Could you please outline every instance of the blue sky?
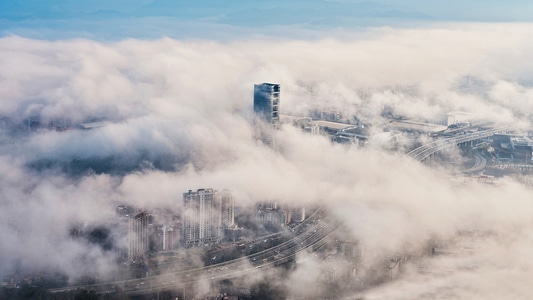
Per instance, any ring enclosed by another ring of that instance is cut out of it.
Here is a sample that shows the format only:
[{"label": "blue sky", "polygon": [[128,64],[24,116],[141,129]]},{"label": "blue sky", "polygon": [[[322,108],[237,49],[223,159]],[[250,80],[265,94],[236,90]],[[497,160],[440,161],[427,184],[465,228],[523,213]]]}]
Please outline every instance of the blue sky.
[{"label": "blue sky", "polygon": [[258,0],[254,1],[236,0],[221,1],[215,0],[196,1],[190,0],[118,0],[114,1],[96,0],[81,0],[77,1],[61,0],[0,0],[0,35],[14,35],[50,39],[81,37],[98,39],[145,38],[157,38],[161,36],[169,36],[179,38],[209,38],[224,39],[234,37],[253,35],[283,35],[292,36],[317,31],[328,31],[332,29],[374,26],[411,26],[429,22],[528,22],[533,20],[533,2],[524,0],[502,1],[489,0],[485,1],[472,0],[468,1],[452,0],[448,1],[396,0],[363,1],[349,0]]}]

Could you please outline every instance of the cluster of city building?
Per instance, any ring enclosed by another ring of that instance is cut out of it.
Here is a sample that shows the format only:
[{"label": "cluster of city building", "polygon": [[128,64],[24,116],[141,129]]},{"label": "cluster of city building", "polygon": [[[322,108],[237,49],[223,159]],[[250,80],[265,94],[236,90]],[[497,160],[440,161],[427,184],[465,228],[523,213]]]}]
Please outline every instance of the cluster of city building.
[{"label": "cluster of city building", "polygon": [[[274,149],[277,149],[273,131],[279,129],[282,123],[288,123],[296,126],[309,133],[328,136],[332,142],[348,144],[354,144],[362,146],[373,141],[389,140],[393,142],[397,141],[402,132],[415,132],[427,134],[438,134],[471,121],[479,119],[477,115],[464,112],[453,112],[436,116],[422,120],[408,118],[396,113],[393,107],[383,106],[381,116],[387,123],[372,127],[372,122],[376,121],[367,117],[348,114],[338,107],[332,106],[324,106],[312,108],[307,116],[282,115],[280,109],[281,91],[280,84],[272,83],[254,84],[253,108],[254,116],[254,126],[261,140]],[[21,124],[15,123],[7,117],[0,117],[0,128],[22,131],[35,131],[47,129],[62,131],[76,128],[85,130],[98,128],[111,124],[107,120],[95,118],[91,119],[84,123],[76,125],[66,118],[46,121],[37,116],[29,117]],[[376,130],[381,127],[385,130]]]},{"label": "cluster of city building", "polygon": [[[239,229],[235,222],[235,202],[234,195],[228,190],[217,191],[210,188],[196,190],[190,190],[183,194],[183,210],[180,216],[174,219],[170,218],[156,218],[168,221],[164,223],[154,221],[154,214],[143,211],[133,211],[127,207],[117,207],[117,213],[128,218],[128,258],[132,259],[143,255],[149,251],[166,251],[175,249],[177,244],[187,247],[207,245],[239,238]],[[262,83],[254,85],[254,123],[267,144],[275,145],[271,132],[280,128],[280,84]],[[368,126],[354,118],[354,124],[336,123],[341,117],[340,113],[329,112],[324,114],[332,121],[319,120],[314,122],[311,118],[295,118],[289,119],[295,124],[305,128],[309,126],[313,127],[312,131],[323,132],[333,135],[338,142],[343,139],[365,141],[369,138]],[[305,219],[305,208],[299,207],[281,209],[276,201],[266,201],[258,204],[254,214],[255,223],[262,224],[280,226],[287,224],[300,222]],[[453,113],[435,119],[432,123],[441,130],[455,124],[460,124],[475,117],[474,115],[461,113]],[[402,120],[397,118],[396,122],[413,130],[421,130],[422,125],[411,120]],[[436,130],[436,127],[431,127],[430,131]]]},{"label": "cluster of city building", "polygon": [[[393,108],[387,106],[382,109],[383,124],[373,129],[372,122],[363,120],[361,116],[348,115],[336,107],[327,107],[316,108],[310,111],[308,116],[302,116],[282,115],[280,111],[280,84],[262,83],[254,85],[254,114],[257,120],[261,120],[259,128],[268,130],[262,130],[262,138],[267,144],[276,145],[269,131],[279,129],[281,123],[288,123],[300,128],[304,131],[313,134],[327,136],[332,142],[344,144],[352,144],[363,146],[370,142],[385,142],[395,144],[404,132],[410,133],[415,132],[428,135],[445,134],[472,122],[480,119],[478,115],[465,112],[450,112],[421,120],[408,118],[395,113]],[[375,129],[382,128],[383,130]]]},{"label": "cluster of city building", "polygon": [[[235,217],[235,198],[233,193],[228,190],[217,191],[211,188],[205,188],[183,193],[183,207],[178,215],[171,212],[152,212],[123,205],[116,207],[116,214],[120,221],[119,230],[121,235],[127,237],[126,249],[119,249],[131,262],[149,253],[175,250],[180,247],[205,246],[230,242],[243,238],[243,227],[236,226]],[[256,205],[251,217],[256,224],[271,225],[279,229],[291,223],[299,223],[305,219],[305,207],[280,207],[277,202],[262,202]]]},{"label": "cluster of city building", "polygon": [[493,137],[493,146],[495,150],[495,155],[497,159],[501,162],[515,162],[519,163],[528,164],[533,160],[533,139],[527,136],[522,135],[504,134],[495,134]]},{"label": "cluster of city building", "polygon": [[[127,236],[127,256],[130,261],[143,256],[149,252],[157,252],[174,250],[180,243],[184,246],[203,245],[222,241],[225,235],[225,231],[236,229],[235,222],[235,201],[233,193],[227,190],[218,191],[208,188],[195,191],[190,190],[183,194],[183,208],[180,215],[172,212],[153,212],[122,205],[117,207],[116,211],[117,215],[122,221],[120,227],[121,235]],[[121,249],[125,255],[125,249]]]},{"label": "cluster of city building", "polygon": [[[116,228],[119,242],[115,247],[121,257],[130,262],[141,260],[148,254],[167,252],[185,248],[221,245],[239,240],[258,237],[245,235],[249,224],[237,222],[237,216],[245,214],[250,214],[246,219],[261,225],[279,230],[287,225],[301,223],[306,217],[305,207],[281,205],[275,200],[258,202],[253,209],[237,211],[235,195],[231,190],[216,190],[212,188],[197,189],[183,192],[181,209],[169,211],[151,211],[130,206],[121,205],[116,208]],[[332,107],[313,111],[306,117],[297,117],[280,114],[280,84],[262,83],[254,85],[253,109],[254,113],[254,126],[263,141],[276,150],[274,131],[279,129],[282,123],[290,123],[310,133],[329,136],[332,142],[364,145],[379,134],[372,130],[372,124],[362,121],[354,116],[347,116]],[[394,115],[393,110],[384,109],[390,130],[380,133],[394,138],[395,132],[414,132],[431,135],[437,133],[443,135],[459,133],[474,129],[473,123],[483,124],[475,114],[456,112],[438,116],[430,120],[413,120]],[[350,280],[362,278],[362,267],[360,263],[364,251],[356,241],[336,240],[335,245],[340,262],[334,267],[324,272],[325,281],[333,283],[343,280]],[[516,160],[527,163],[533,159],[533,139],[523,136],[504,134],[495,134],[492,138],[493,151],[498,159],[512,161]],[[31,131],[46,127],[60,131],[73,128],[90,129],[105,126],[109,122],[101,121],[88,122],[75,127],[64,120],[50,122],[46,124],[30,117],[22,130]],[[399,271],[403,257],[386,260],[385,276],[394,277]],[[10,127],[10,120],[0,118],[0,128]],[[81,231],[74,235],[83,236]]]}]

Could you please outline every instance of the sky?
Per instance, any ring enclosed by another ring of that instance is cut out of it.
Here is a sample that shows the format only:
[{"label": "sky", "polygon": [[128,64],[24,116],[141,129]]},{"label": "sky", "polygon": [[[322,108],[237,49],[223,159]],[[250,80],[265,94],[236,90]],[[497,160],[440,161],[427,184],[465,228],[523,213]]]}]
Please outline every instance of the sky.
[{"label": "sky", "polygon": [[[471,111],[501,123],[529,123],[533,114],[533,50],[530,4],[525,1],[457,1],[456,5],[411,1],[311,1],[257,2],[231,1],[220,7],[219,2],[167,1],[54,1],[0,1],[0,154],[0,274],[19,269],[64,272],[73,280],[87,274],[105,276],[113,272],[113,253],[70,235],[71,226],[87,227],[110,224],[117,205],[128,204],[141,207],[180,210],[182,192],[199,188],[232,189],[240,206],[247,207],[262,199],[277,199],[282,203],[326,206],[346,224],[350,235],[363,245],[366,266],[400,253],[419,253],[435,238],[451,245],[451,255],[413,259],[397,279],[361,292],[365,299],[527,299],[532,292],[527,278],[531,278],[532,193],[529,176],[500,178],[495,186],[454,179],[446,168],[430,167],[374,144],[363,149],[343,146],[285,125],[276,135],[280,151],[276,153],[256,139],[251,120],[253,84],[261,82],[281,83],[281,112],[302,115],[318,107],[332,108],[373,122],[376,133],[383,130],[382,108],[393,107],[397,113],[418,119],[433,118],[450,111]],[[309,285],[309,274],[320,274],[332,265],[310,257],[282,283],[288,296],[305,298],[311,293],[298,287]],[[94,120],[108,120],[108,125],[88,132],[80,130],[25,132],[24,122],[38,117],[41,121],[79,123]],[[250,283],[276,279],[276,273],[247,279]],[[262,13],[282,10],[282,16],[266,19]],[[8,127],[22,127],[14,135]]]},{"label": "sky", "polygon": [[339,0],[246,1],[240,0],[225,1],[223,5],[218,1],[171,1],[167,0],[103,1],[78,1],[54,0],[44,2],[36,0],[2,0],[0,4],[0,35],[20,35],[43,39],[57,39],[82,37],[99,40],[115,40],[125,38],[158,38],[163,36],[192,39],[203,38],[221,40],[245,38],[256,36],[301,38],[324,37],[331,36],[334,29],[380,26],[409,27],[439,22],[532,22],[533,6],[529,1],[518,0],[508,1],[449,1],[445,2],[409,0],[401,1],[389,0],[375,1]]}]

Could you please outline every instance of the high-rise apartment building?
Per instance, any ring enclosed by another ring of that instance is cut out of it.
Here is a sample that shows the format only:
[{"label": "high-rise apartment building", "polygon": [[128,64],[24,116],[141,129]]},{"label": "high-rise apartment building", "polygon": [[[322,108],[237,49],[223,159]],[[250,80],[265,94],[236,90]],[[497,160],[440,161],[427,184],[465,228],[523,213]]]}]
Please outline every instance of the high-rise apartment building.
[{"label": "high-rise apartment building", "polygon": [[287,214],[285,211],[278,209],[261,209],[256,212],[255,217],[257,222],[264,224],[270,224],[276,226],[285,226],[286,223],[287,225]]},{"label": "high-rise apartment building", "polygon": [[220,217],[219,228],[222,230],[232,228],[235,224],[234,218],[235,210],[235,201],[234,196],[232,192],[228,190],[223,190],[219,192],[216,192],[216,196],[217,202],[216,200],[217,209],[220,213]]},{"label": "high-rise apartment building", "polygon": [[214,204],[214,193],[213,189],[200,189],[195,192],[191,190],[188,192],[183,194],[184,207],[183,224],[183,239],[186,245],[197,245],[210,242],[218,238],[218,233],[216,229],[217,224]]},{"label": "high-rise apartment building", "polygon": [[288,220],[287,224],[288,223],[299,223],[305,220],[306,216],[305,207],[292,207],[287,210]]},{"label": "high-rise apartment building", "polygon": [[224,230],[233,227],[235,223],[234,218],[235,200],[233,195],[229,190],[217,191],[209,188],[207,189],[200,189],[195,192],[191,190],[183,195],[184,206],[183,223],[182,229],[183,233],[182,237],[185,245],[200,245],[212,242],[222,238],[224,234]]},{"label": "high-rise apartment building", "polygon": [[149,249],[149,226],[151,215],[146,212],[141,212],[136,214],[129,220],[128,225],[128,240],[129,244],[128,251],[128,259],[132,260],[136,257],[144,255]]},{"label": "high-rise apartment building", "polygon": [[274,129],[279,129],[279,114],[280,92],[280,84],[264,83],[259,84],[254,84],[254,113],[257,118],[268,124]]}]

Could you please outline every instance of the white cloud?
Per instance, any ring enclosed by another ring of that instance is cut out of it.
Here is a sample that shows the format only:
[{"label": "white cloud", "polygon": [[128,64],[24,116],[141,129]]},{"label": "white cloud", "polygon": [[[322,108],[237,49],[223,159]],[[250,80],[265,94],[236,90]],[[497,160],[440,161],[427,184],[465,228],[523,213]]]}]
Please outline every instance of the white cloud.
[{"label": "white cloud", "polygon": [[[69,226],[75,222],[103,224],[113,213],[114,206],[123,202],[150,207],[163,206],[178,209],[182,191],[206,187],[234,189],[242,205],[266,198],[282,202],[325,203],[337,213],[371,254],[368,258],[424,247],[431,237],[453,239],[460,230],[473,229],[491,232],[494,242],[480,243],[487,248],[480,262],[479,274],[497,282],[503,268],[496,259],[509,260],[518,281],[523,273],[518,266],[529,263],[529,255],[506,256],[501,240],[512,239],[512,253],[520,254],[530,243],[531,190],[507,179],[497,186],[463,185],[448,182],[441,170],[432,170],[400,155],[382,153],[374,149],[356,150],[333,144],[320,137],[305,135],[294,128],[285,128],[277,134],[282,154],[276,154],[255,140],[250,123],[253,84],[264,81],[279,82],[282,87],[281,111],[302,113],[324,103],[343,111],[372,118],[378,116],[384,105],[393,105],[401,112],[415,116],[431,116],[455,110],[465,110],[508,121],[531,116],[529,79],[532,25],[526,24],[449,24],[438,28],[420,29],[378,28],[345,40],[329,39],[310,41],[262,40],[229,42],[158,40],[149,41],[127,40],[111,43],[76,40],[49,42],[10,36],[0,40],[0,111],[17,122],[39,114],[43,120],[67,118],[77,123],[94,118],[108,118],[113,124],[91,131],[21,133],[16,137],[3,134],[0,183],[0,271],[6,271],[20,260],[25,266],[57,267],[74,275],[78,257],[96,257],[95,272],[104,270],[109,256],[96,247],[79,243],[68,236]],[[117,176],[88,173],[76,178],[68,178],[56,170],[37,171],[27,166],[36,162],[105,159],[110,157],[117,166],[136,166]],[[459,265],[445,284],[433,278],[428,293],[441,293],[441,289],[464,277],[473,285],[470,289],[457,288],[458,296],[488,295],[492,287],[468,276]],[[487,84],[481,94],[464,93],[456,87],[467,75]],[[425,294],[402,294],[407,289],[392,287],[375,290],[377,298],[423,298]],[[415,291],[425,283],[414,270],[398,282]],[[442,269],[439,260],[427,263],[427,268]],[[45,246],[37,249],[31,245],[38,242]]]}]

